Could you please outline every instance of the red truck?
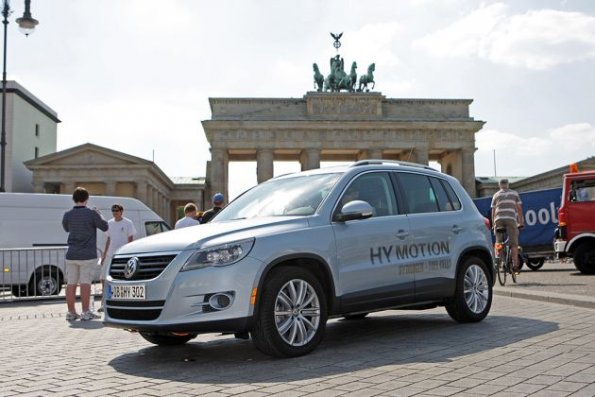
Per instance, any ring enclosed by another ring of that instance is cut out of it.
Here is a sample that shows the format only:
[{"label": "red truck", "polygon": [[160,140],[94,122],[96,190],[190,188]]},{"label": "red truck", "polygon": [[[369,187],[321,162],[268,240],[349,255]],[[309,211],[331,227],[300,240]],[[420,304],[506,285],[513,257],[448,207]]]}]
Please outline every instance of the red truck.
[{"label": "red truck", "polygon": [[586,171],[568,173],[563,176],[563,184],[561,205],[558,212],[558,226],[554,243],[554,250],[559,257],[572,256],[576,268],[584,274],[595,274],[595,171]]}]

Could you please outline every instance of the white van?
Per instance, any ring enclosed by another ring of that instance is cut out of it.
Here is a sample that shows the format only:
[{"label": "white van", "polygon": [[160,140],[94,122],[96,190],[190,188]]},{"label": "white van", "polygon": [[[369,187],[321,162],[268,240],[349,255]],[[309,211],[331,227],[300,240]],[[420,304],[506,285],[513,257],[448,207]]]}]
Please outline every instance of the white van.
[{"label": "white van", "polygon": [[[72,195],[19,193],[0,193],[0,265],[2,266],[0,274],[0,289],[10,288],[14,295],[55,295],[59,293],[64,279],[64,255],[66,250],[68,234],[63,230],[62,223],[63,214],[74,206]],[[158,215],[138,199],[127,197],[91,196],[87,207],[99,209],[106,220],[112,218],[111,207],[115,202],[124,206],[124,215],[133,222],[137,231],[135,239],[170,230],[170,226]],[[101,257],[106,242],[106,234],[98,229],[97,234],[97,243],[98,257]]]}]

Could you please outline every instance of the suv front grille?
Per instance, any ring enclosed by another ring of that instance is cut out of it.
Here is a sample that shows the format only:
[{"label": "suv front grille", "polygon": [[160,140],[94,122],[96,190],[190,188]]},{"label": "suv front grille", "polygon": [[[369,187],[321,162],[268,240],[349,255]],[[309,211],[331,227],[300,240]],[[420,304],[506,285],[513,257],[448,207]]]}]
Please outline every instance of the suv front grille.
[{"label": "suv front grille", "polygon": [[154,278],[158,276],[177,255],[161,255],[159,256],[138,256],[138,265],[136,271],[131,278],[127,278],[124,276],[124,272],[127,262],[134,256],[128,257],[118,257],[113,259],[110,268],[110,276],[115,279],[124,280],[146,280]]}]

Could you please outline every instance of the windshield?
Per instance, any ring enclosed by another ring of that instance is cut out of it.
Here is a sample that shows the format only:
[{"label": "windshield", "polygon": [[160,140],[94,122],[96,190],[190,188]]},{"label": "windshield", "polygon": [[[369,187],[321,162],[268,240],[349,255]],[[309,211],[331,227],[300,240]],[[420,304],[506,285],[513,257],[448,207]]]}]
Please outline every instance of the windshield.
[{"label": "windshield", "polygon": [[305,216],[314,214],[321,202],[328,194],[341,175],[337,173],[306,175],[271,180],[261,184],[248,191],[225,207],[212,221],[217,222],[228,220],[275,216]]}]

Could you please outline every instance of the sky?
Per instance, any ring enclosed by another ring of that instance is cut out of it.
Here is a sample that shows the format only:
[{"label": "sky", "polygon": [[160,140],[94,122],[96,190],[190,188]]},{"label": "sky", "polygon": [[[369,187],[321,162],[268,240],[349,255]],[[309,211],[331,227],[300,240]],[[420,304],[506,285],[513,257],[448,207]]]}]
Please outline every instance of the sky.
[{"label": "sky", "polygon": [[[21,84],[58,113],[58,151],[89,142],[153,161],[169,176],[203,176],[211,153],[200,122],[211,118],[208,97],[251,97],[300,98],[313,89],[312,62],[317,62],[326,76],[327,60],[336,53],[329,32],[342,33],[340,53],[348,64],[356,60],[361,69],[375,61],[375,90],[390,98],[472,98],[471,117],[487,122],[476,136],[475,170],[477,176],[529,176],[580,161],[595,154],[595,3],[591,0],[525,0],[503,1],[443,0],[339,0],[32,0],[31,13],[40,22],[34,34],[26,37],[20,33],[14,20],[23,14],[23,0],[11,0],[13,12],[8,29],[7,78]],[[230,198],[256,183],[255,164],[230,164]],[[275,163],[275,174],[298,170],[300,165]]]}]

